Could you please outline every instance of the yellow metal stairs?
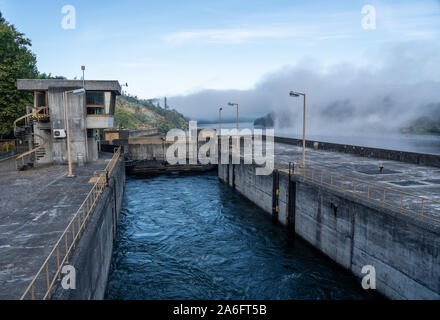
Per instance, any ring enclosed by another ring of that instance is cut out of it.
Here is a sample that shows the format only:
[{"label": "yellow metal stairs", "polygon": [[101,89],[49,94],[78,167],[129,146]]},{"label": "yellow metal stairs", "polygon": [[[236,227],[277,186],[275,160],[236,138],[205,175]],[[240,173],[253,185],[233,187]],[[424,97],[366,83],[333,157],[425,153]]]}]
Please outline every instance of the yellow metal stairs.
[{"label": "yellow metal stairs", "polygon": [[[35,166],[36,161],[44,157],[46,153],[45,147],[46,141],[42,136],[33,132],[33,124],[36,122],[45,121],[49,120],[48,107],[43,107],[41,108],[32,108],[33,111],[19,118],[14,121],[14,136],[23,143],[28,142],[29,150],[18,155],[15,159],[16,169],[19,170],[24,170]],[[24,121],[24,125],[19,126],[18,123]],[[39,140],[39,142],[36,141],[36,136]]]}]

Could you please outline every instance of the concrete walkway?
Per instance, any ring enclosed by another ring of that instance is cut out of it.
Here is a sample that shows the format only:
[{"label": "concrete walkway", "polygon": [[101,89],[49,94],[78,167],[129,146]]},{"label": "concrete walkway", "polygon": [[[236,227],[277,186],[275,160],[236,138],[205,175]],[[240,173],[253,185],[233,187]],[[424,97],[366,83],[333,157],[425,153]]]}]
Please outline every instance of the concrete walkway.
[{"label": "concrete walkway", "polygon": [[[363,157],[344,153],[320,151],[306,148],[306,163],[308,167],[327,170],[334,173],[372,183],[392,189],[397,191],[388,192],[386,196],[398,206],[400,205],[400,191],[438,201],[440,202],[440,168],[433,167],[421,166],[402,162]],[[280,168],[287,169],[289,161],[301,163],[302,155],[302,148],[285,144],[275,143],[275,164],[276,168]],[[440,219],[440,203],[436,204],[428,201],[424,203],[424,213]],[[404,196],[404,203],[405,207],[410,207],[414,210],[420,210],[421,203],[420,199]],[[344,188],[348,190],[353,188],[349,181],[342,181],[339,178],[334,184],[344,183]],[[365,195],[366,189],[366,184],[364,184],[359,192]],[[315,177],[319,182],[320,176],[320,171],[316,170]],[[380,173],[379,167],[381,163],[383,166],[383,173]],[[379,188],[375,188],[376,193],[383,193]],[[324,175],[325,178],[329,184],[329,175]],[[311,177],[312,172],[308,171],[307,176]],[[376,197],[381,197],[381,194],[377,194]]]},{"label": "concrete walkway", "polygon": [[78,209],[93,185],[88,182],[94,171],[104,169],[112,155],[106,154],[96,162],[80,167],[73,166],[74,178],[67,178],[67,166],[56,165],[19,172],[15,171],[0,172],[0,299],[19,299],[58,239]]}]

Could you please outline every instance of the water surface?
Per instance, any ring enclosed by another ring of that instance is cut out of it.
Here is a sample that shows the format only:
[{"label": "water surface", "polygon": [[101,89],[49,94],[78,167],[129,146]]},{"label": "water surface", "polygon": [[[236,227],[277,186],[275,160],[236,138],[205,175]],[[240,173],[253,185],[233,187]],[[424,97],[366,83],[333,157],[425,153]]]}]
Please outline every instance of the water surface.
[{"label": "water surface", "polygon": [[[440,155],[440,136],[434,135],[423,135],[401,134],[396,133],[392,134],[363,134],[327,135],[319,135],[307,133],[307,139],[324,142],[362,146],[365,147],[378,148],[401,151],[432,154]],[[302,127],[297,130],[289,129],[275,129],[275,136],[302,139]],[[252,122],[239,122],[239,129],[253,129],[254,127]],[[213,128],[218,130],[219,126],[217,122],[216,124],[201,124],[197,126],[200,128]],[[236,128],[236,123],[222,123],[222,128],[232,129]]]},{"label": "water surface", "polygon": [[263,211],[219,181],[215,172],[200,175],[182,176],[162,176],[145,179],[127,178],[125,196],[115,243],[106,295],[106,299],[370,299],[374,297],[361,288],[360,281],[280,226],[274,225]]}]

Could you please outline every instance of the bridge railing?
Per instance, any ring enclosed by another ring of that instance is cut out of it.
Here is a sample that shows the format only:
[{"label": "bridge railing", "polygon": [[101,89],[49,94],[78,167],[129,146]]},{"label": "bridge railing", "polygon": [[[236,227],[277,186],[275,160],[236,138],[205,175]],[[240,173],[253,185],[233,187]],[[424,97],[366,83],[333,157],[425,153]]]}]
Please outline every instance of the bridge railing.
[{"label": "bridge railing", "polygon": [[312,167],[307,165],[304,168],[301,163],[291,162],[289,165],[289,173],[299,175],[310,181],[323,185],[342,192],[348,192],[357,197],[372,201],[381,205],[391,207],[407,213],[415,214],[428,219],[440,222],[440,201],[438,201],[381,185],[336,173],[324,169]]},{"label": "bridge railing", "polygon": [[45,300],[51,298],[51,293],[54,288],[55,283],[61,281],[63,268],[68,263],[72,256],[73,252],[82,236],[86,227],[103,192],[108,183],[108,179],[112,174],[120,156],[120,147],[115,149],[114,155],[104,170],[100,172],[94,185],[67,226],[32,280],[19,300],[31,299],[32,300],[40,299]]}]

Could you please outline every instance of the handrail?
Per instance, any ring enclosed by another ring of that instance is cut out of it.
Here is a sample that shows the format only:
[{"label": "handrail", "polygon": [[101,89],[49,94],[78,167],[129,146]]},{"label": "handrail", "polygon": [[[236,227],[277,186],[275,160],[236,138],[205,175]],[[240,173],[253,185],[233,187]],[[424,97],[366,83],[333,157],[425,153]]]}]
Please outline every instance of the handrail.
[{"label": "handrail", "polygon": [[[293,163],[293,174],[301,176],[308,180],[334,189],[340,191],[352,193],[355,196],[372,201],[378,202],[383,206],[388,206],[393,208],[397,208],[401,212],[405,212],[415,214],[425,218],[440,222],[440,201],[438,201],[421,196],[416,195],[389,187],[338,174],[325,169],[319,169],[306,165],[304,168],[301,163],[296,162],[290,162],[289,165]],[[431,211],[437,212],[439,217],[433,216]]]},{"label": "handrail", "polygon": [[105,169],[108,173],[109,177],[110,178],[113,172],[115,165],[116,167],[117,160],[114,160],[116,155],[116,159],[119,159],[121,152],[121,146],[117,147],[114,147],[114,155],[111,160],[107,165]]},{"label": "handrail", "polygon": [[[48,111],[48,107],[43,107],[39,108],[31,107],[34,111],[18,118],[14,121],[13,125],[14,127],[14,134],[16,134],[17,128],[17,123],[23,119],[35,117],[38,121],[40,117],[47,117],[49,116]],[[35,133],[31,133],[33,137],[37,136],[41,140],[41,144],[37,147],[21,154],[16,157],[15,161],[16,169],[18,169],[18,164],[17,162],[20,158],[22,161],[22,165],[24,165],[24,157],[33,153],[35,153],[40,149],[44,147],[46,143],[46,141],[42,136]],[[43,111],[42,115],[40,112]]]},{"label": "handrail", "polygon": [[15,158],[16,169],[18,168],[17,164],[17,160],[22,159],[22,165],[24,165],[24,157],[33,153],[35,153],[40,149],[44,147],[46,143],[46,141],[41,135],[34,133],[32,133],[32,136],[35,136],[41,139],[42,143],[38,146],[35,148],[23,153],[19,155]]},{"label": "handrail", "polygon": [[[48,111],[48,107],[46,107],[36,108],[31,106],[30,108],[35,110],[18,118],[13,122],[14,129],[14,133],[16,131],[17,127],[17,123],[22,120],[26,118],[34,116],[35,117],[39,120],[40,116],[47,117],[49,116]],[[40,113],[42,110],[44,114],[40,115]]]},{"label": "handrail", "polygon": [[[30,283],[21,297],[20,300],[28,298],[35,300],[38,293],[40,293],[41,299],[45,300],[51,298],[51,291],[56,281],[61,281],[61,272],[64,265],[69,262],[69,258],[74,250],[84,231],[90,218],[93,213],[98,201],[108,182],[107,178],[111,176],[120,156],[120,146],[115,152],[112,158],[106,167],[106,174],[101,174],[96,182],[65,229]],[[52,276],[48,273],[54,268],[56,269]],[[41,287],[44,292],[35,292]]]}]

